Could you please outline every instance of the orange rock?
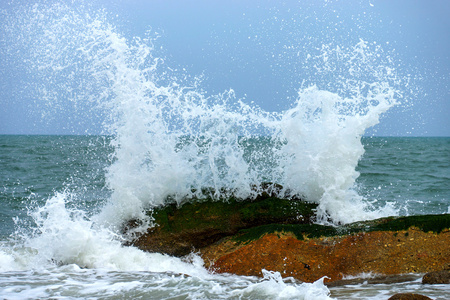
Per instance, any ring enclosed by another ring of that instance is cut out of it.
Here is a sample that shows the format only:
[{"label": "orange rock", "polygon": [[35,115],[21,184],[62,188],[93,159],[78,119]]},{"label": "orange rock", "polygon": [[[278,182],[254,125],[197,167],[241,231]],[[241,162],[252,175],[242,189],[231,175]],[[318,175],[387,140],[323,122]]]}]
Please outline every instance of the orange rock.
[{"label": "orange rock", "polygon": [[277,233],[267,234],[260,238],[247,244],[235,242],[230,238],[217,244],[211,245],[201,250],[201,254],[207,266],[219,273],[231,273],[241,275],[261,276],[261,269],[280,272],[283,277],[293,277],[305,282],[312,282],[324,276],[328,276],[330,281],[340,280],[347,275],[357,275],[363,273],[385,274],[423,273],[441,269],[450,262],[450,237],[449,230],[445,230],[438,234],[411,228],[403,231],[377,231],[337,237],[325,237],[301,240],[288,233]]}]

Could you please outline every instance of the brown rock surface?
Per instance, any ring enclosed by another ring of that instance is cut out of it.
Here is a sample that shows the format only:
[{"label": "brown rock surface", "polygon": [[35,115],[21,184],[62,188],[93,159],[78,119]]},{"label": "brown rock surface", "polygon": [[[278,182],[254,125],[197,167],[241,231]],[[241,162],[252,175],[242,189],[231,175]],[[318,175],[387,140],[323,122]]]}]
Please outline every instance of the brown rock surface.
[{"label": "brown rock surface", "polygon": [[432,300],[431,298],[419,294],[407,293],[398,293],[400,294],[396,294],[390,297],[388,300]]},{"label": "brown rock surface", "polygon": [[436,271],[430,272],[424,275],[422,282],[424,284],[450,284],[450,269],[444,269],[446,270]]},{"label": "brown rock surface", "polygon": [[[424,273],[443,269],[450,264],[450,214],[396,217],[391,217],[336,226],[326,226],[313,223],[315,204],[306,203],[296,198],[284,199],[275,197],[273,190],[281,188],[273,184],[267,184],[263,193],[254,199],[244,201],[231,197],[222,202],[212,198],[190,200],[181,205],[172,204],[149,211],[156,225],[143,234],[136,235],[131,244],[145,251],[166,253],[171,255],[182,256],[194,251],[200,253],[208,267],[220,273],[261,276],[263,269],[280,272],[283,277],[292,277],[307,282],[313,282],[325,276],[329,277],[329,282],[341,280],[347,275],[354,276],[364,273],[387,275],[396,275],[412,273]],[[130,220],[124,227],[124,233],[132,235],[135,226],[139,225],[139,220]]]},{"label": "brown rock surface", "polygon": [[202,256],[209,267],[217,272],[224,272],[242,275],[252,275],[261,276],[261,269],[280,272],[284,277],[291,276],[305,282],[312,282],[324,276],[328,276],[333,281],[342,279],[344,275],[356,275],[367,272],[389,275],[390,274],[423,273],[435,270],[441,269],[450,262],[450,233],[448,229],[442,231],[438,234],[411,228],[407,230],[362,232],[350,235],[340,236],[297,239],[293,234],[280,232],[267,234],[260,238],[247,243],[236,241],[230,238],[200,250]]}]

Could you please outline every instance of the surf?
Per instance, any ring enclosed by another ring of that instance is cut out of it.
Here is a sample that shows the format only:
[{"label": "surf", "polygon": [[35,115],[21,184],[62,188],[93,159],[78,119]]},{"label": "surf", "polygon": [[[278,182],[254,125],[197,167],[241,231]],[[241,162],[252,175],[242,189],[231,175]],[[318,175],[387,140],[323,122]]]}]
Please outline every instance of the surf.
[{"label": "surf", "polygon": [[[96,214],[89,215],[81,209],[72,210],[69,205],[74,198],[70,193],[55,192],[45,205],[30,208],[29,214],[34,221],[34,230],[24,240],[25,247],[38,250],[39,256],[31,255],[33,263],[25,263],[25,267],[49,262],[64,265],[73,264],[87,268],[132,269],[142,270],[140,265],[154,265],[148,255],[121,245],[125,238],[119,234],[123,223],[131,219],[139,219],[147,226],[154,226],[146,211],[174,200],[180,203],[190,197],[199,197],[202,189],[211,188],[215,199],[222,201],[232,194],[240,199],[253,198],[263,191],[254,188],[271,181],[284,187],[280,190],[318,204],[316,222],[324,224],[340,224],[398,214],[390,205],[377,210],[355,190],[355,181],[360,174],[355,170],[364,150],[361,139],[367,129],[377,124],[381,115],[398,104],[403,95],[398,88],[400,80],[389,56],[377,43],[359,40],[352,45],[340,45],[333,42],[304,54],[304,65],[315,71],[315,75],[296,88],[296,98],[285,111],[266,111],[252,101],[237,97],[233,88],[211,96],[204,91],[200,77],[176,71],[168,66],[165,58],[155,54],[158,41],[150,30],[144,37],[123,35],[105,11],[92,11],[83,6],[74,8],[63,4],[42,3],[27,6],[6,18],[5,32],[10,36],[20,34],[22,38],[8,46],[12,49],[22,48],[21,58],[34,79],[30,92],[35,95],[44,117],[72,113],[84,119],[102,123],[102,133],[111,137],[112,153],[105,171],[106,187],[110,194]],[[185,262],[159,255],[159,265],[174,265],[161,270],[169,272],[185,268]],[[131,257],[125,264],[120,262],[123,256]],[[195,268],[185,274],[202,273]],[[333,78],[332,82],[322,83],[327,76]]]}]

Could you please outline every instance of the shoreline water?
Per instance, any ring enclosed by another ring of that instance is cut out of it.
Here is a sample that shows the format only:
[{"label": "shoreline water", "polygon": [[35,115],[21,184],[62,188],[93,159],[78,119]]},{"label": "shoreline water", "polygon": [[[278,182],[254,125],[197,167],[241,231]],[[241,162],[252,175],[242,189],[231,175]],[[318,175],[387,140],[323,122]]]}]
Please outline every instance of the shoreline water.
[{"label": "shoreline water", "polygon": [[[83,270],[70,265],[60,269],[48,269],[44,271],[38,271],[4,272],[0,273],[0,285],[2,289],[0,297],[7,299],[27,299],[61,297],[65,299],[78,299],[95,298],[114,299],[118,297],[151,297],[155,299],[164,299],[172,297],[187,298],[195,296],[199,299],[266,299],[270,298],[291,299],[297,299],[301,295],[293,293],[292,298],[282,292],[301,288],[301,283],[285,278],[284,283],[270,278],[261,279],[249,277],[238,277],[231,275],[216,276],[212,274],[209,278],[202,278],[173,273],[157,273],[142,271],[125,272],[121,271]],[[450,289],[447,285],[425,285],[421,283],[423,274],[406,275],[396,278],[389,278],[396,282],[382,282],[370,283],[371,279],[364,278],[368,274],[363,274],[361,279],[356,279],[357,283],[330,286],[326,288],[329,292],[323,293],[322,299],[334,299],[338,300],[351,299],[387,299],[391,296],[398,293],[413,293],[425,295],[435,300],[446,300]],[[53,278],[48,278],[48,274],[53,274]],[[329,298],[324,298],[327,293]],[[276,292],[270,289],[278,289]],[[316,299],[321,297],[319,293]]]}]

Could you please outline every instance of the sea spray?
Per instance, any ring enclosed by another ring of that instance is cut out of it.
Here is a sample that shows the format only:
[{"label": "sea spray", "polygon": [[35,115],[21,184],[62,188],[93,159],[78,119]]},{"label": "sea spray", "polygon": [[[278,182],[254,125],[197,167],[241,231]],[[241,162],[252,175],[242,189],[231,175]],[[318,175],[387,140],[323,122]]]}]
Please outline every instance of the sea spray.
[{"label": "sea spray", "polygon": [[[181,201],[206,187],[212,187],[216,199],[225,198],[230,192],[241,198],[253,198],[258,192],[253,187],[267,181],[279,183],[294,194],[319,204],[318,222],[343,223],[395,213],[391,210],[373,212],[363,198],[354,191],[354,183],[359,174],[355,169],[364,149],[360,140],[366,129],[377,124],[380,115],[396,104],[400,95],[395,87],[398,83],[390,58],[379,45],[360,41],[350,48],[326,45],[306,57],[304,65],[314,70],[319,86],[313,85],[315,78],[309,78],[299,90],[297,99],[290,110],[283,112],[267,112],[236,97],[232,89],[219,95],[208,96],[198,87],[202,84],[197,80],[181,80],[164,65],[163,59],[153,56],[155,40],[149,37],[127,39],[109,22],[106,12],[99,11],[86,13],[61,4],[46,5],[45,9],[37,4],[22,16],[21,45],[27,45],[29,53],[24,55],[30,69],[40,79],[39,98],[46,100],[46,107],[66,107],[66,102],[81,109],[89,118],[104,114],[104,132],[113,135],[112,145],[116,148],[107,171],[107,186],[113,191],[102,212],[94,218],[97,222],[118,227],[128,219],[137,218],[152,222],[145,216],[145,210],[164,204],[168,197]],[[265,145],[253,147],[251,154],[246,147],[253,138],[267,137]],[[323,82],[328,76],[333,80],[324,86]]]},{"label": "sea spray", "polygon": [[[123,65],[123,56],[132,51],[121,51],[129,46],[124,39],[113,38],[122,46],[112,46],[113,59],[107,59],[108,65],[114,64],[117,73],[107,74],[112,75],[113,109],[118,117],[114,122],[116,137],[116,161],[109,169],[109,181],[113,194],[108,207],[115,217],[110,219],[123,221],[132,218],[143,218],[142,210],[163,204],[168,195],[180,200],[205,187],[213,187],[216,199],[227,198],[222,193],[231,191],[235,196],[242,198],[253,198],[258,192],[251,188],[265,180],[278,182],[287,188],[292,194],[304,196],[306,200],[320,203],[318,221],[347,222],[396,213],[388,208],[383,214],[370,212],[362,198],[352,189],[358,174],[355,169],[364,150],[360,140],[366,129],[378,123],[379,116],[395,104],[397,94],[384,76],[389,76],[393,73],[391,68],[379,69],[374,78],[379,81],[348,80],[344,96],[332,92],[320,90],[314,86],[302,89],[294,107],[283,113],[265,113],[257,107],[252,107],[235,98],[233,91],[208,98],[199,91],[173,83],[169,86],[159,86],[141,73],[142,67]],[[257,148],[245,158],[243,143],[263,132],[271,136],[270,160],[261,162],[275,167],[262,173],[252,163],[252,157],[269,157]],[[367,68],[367,43],[361,40],[353,50],[356,54],[348,54],[349,74],[360,75],[359,64]],[[130,81],[115,80],[119,72],[119,78],[136,78]]]},{"label": "sea spray", "polygon": [[280,161],[284,176],[282,184],[311,201],[319,203],[318,214],[318,221],[325,222],[330,218],[335,222],[352,222],[358,220],[372,218],[387,214],[396,214],[387,207],[385,212],[372,212],[364,201],[362,196],[358,195],[353,188],[359,174],[356,169],[359,160],[364,153],[361,138],[367,128],[378,123],[379,116],[395,104],[391,90],[377,96],[377,102],[369,109],[364,113],[360,112],[361,101],[366,101],[365,98],[344,99],[335,93],[319,90],[314,86],[301,90],[295,107],[285,112],[280,122],[280,135],[285,145],[280,149],[282,159]]},{"label": "sea spray", "polygon": [[[170,272],[188,274],[192,276],[207,277],[209,273],[203,267],[203,262],[197,255],[185,260],[157,253],[146,253],[135,248],[122,246],[123,238],[108,228],[96,224],[86,216],[84,211],[67,207],[70,200],[71,195],[63,193],[58,193],[47,201],[45,205],[29,212],[35,223],[32,232],[27,235],[16,234],[16,241],[17,245],[14,249],[0,252],[0,257],[5,264],[1,266],[3,271],[11,271],[35,269],[52,268],[60,266],[75,265],[82,268],[116,271],[137,271],[160,272]],[[22,241],[22,246],[20,242],[19,237]]]},{"label": "sea spray", "polygon": [[[206,188],[213,188],[216,199],[225,198],[231,193],[241,198],[252,198],[259,192],[253,188],[263,182],[275,182],[308,201],[319,203],[318,222],[343,223],[395,213],[387,207],[385,211],[374,211],[354,189],[355,181],[359,174],[355,169],[364,150],[360,140],[366,129],[377,124],[380,115],[396,104],[401,95],[396,89],[399,81],[390,58],[379,45],[361,40],[352,47],[346,48],[335,45],[325,45],[307,54],[303,66],[314,71],[314,75],[305,81],[292,108],[282,112],[267,112],[236,97],[233,90],[209,97],[201,89],[201,80],[181,80],[164,63],[164,59],[154,56],[154,40],[150,34],[144,38],[127,38],[108,22],[108,15],[103,11],[83,12],[83,7],[77,9],[61,4],[34,5],[20,19],[20,29],[8,23],[10,35],[20,30],[21,38],[18,42],[29,51],[24,54],[24,60],[40,84],[38,95],[51,110],[62,106],[63,114],[68,105],[79,108],[89,119],[104,114],[104,132],[113,135],[112,144],[115,150],[107,171],[107,185],[112,194],[100,214],[94,217],[97,222],[119,228],[122,223],[135,217],[151,223],[144,211],[163,204],[168,197],[180,201]],[[250,154],[247,146],[257,138],[265,139],[264,145],[254,145]]]}]

